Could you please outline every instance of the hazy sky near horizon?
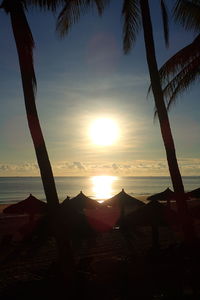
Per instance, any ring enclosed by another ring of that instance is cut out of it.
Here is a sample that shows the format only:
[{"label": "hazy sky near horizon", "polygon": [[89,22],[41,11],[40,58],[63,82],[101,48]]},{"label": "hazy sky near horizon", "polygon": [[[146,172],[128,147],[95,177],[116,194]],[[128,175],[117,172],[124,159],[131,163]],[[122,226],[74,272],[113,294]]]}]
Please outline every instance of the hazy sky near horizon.
[{"label": "hazy sky near horizon", "polygon": [[[54,174],[58,176],[104,175],[155,176],[169,175],[158,121],[153,122],[154,108],[154,102],[152,97],[147,98],[147,91],[149,84],[149,79],[144,48],[142,30],[138,36],[135,46],[128,55],[123,55],[122,44],[122,23],[121,12],[122,0],[112,2],[100,19],[96,12],[91,12],[82,17],[65,38],[61,39],[55,30],[56,16],[49,13],[36,10],[29,10],[27,16],[35,41],[34,60],[38,86],[36,99],[38,111]],[[35,155],[26,120],[24,102],[16,50],[11,29],[9,16],[0,10],[1,65],[0,72],[1,91],[0,130],[1,145],[0,150],[0,176],[35,176],[39,174]],[[182,175],[200,175],[200,150],[199,86],[197,82],[188,92],[184,93],[170,112],[170,120]],[[194,34],[186,32],[179,26],[170,22],[170,47],[166,50],[162,35],[161,17],[156,1],[150,1],[154,23],[154,34],[158,63],[159,67],[168,58],[178,50],[192,41]],[[120,128],[120,135],[117,143],[110,146],[100,147],[92,143],[89,137],[89,129],[91,122],[100,117],[107,117],[115,120]]]}]

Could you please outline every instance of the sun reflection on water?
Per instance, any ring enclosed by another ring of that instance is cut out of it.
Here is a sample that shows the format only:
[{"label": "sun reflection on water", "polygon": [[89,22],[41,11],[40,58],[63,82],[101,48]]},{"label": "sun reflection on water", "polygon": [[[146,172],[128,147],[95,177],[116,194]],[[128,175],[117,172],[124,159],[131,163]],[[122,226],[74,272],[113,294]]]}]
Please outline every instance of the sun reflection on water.
[{"label": "sun reflection on water", "polygon": [[92,184],[92,192],[94,196],[92,197],[97,200],[99,201],[97,202],[103,202],[104,200],[109,198],[113,196],[113,184],[117,179],[117,177],[115,176],[94,176],[91,178]]}]

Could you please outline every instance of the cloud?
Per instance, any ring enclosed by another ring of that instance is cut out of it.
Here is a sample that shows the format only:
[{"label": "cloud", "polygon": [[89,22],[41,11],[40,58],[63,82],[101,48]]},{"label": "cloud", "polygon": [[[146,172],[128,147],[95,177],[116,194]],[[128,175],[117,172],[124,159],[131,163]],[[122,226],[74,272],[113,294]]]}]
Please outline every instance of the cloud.
[{"label": "cloud", "polygon": [[73,162],[73,166],[78,169],[81,170],[85,170],[85,168],[81,162]]},{"label": "cloud", "polygon": [[[67,161],[55,162],[52,164],[54,176],[92,176],[103,175],[126,176],[169,176],[168,166],[166,160],[162,159],[155,160],[138,160],[122,162],[106,162],[98,163],[100,162],[76,161]],[[37,164],[33,162],[25,162],[20,164],[16,164],[0,163],[0,176],[39,176],[39,170]],[[182,176],[200,176],[200,158],[182,158],[179,160],[179,164]]]},{"label": "cloud", "polygon": [[10,166],[8,165],[3,164],[1,165],[0,166],[0,171],[9,171],[10,170]]},{"label": "cloud", "polygon": [[[65,165],[65,175],[69,174],[78,176],[83,174],[87,176],[104,175],[132,176],[169,176],[168,166],[166,160],[162,159],[155,160],[137,160],[128,162],[101,162],[103,163],[95,162],[72,162],[74,163],[67,162],[54,164],[55,175],[60,165]],[[183,176],[200,176],[200,159],[196,158],[197,159],[185,158],[179,160],[179,165]]]},{"label": "cloud", "polygon": [[39,169],[37,163],[25,162],[24,163],[18,164],[0,164],[0,176],[38,176],[39,174]]},{"label": "cloud", "polygon": [[54,165],[54,169],[57,170],[61,170],[61,172],[72,171],[72,172],[77,171],[75,172],[80,171],[85,171],[86,169],[86,168],[83,163],[76,161],[74,162],[62,162]]},{"label": "cloud", "polygon": [[116,170],[119,168],[117,164],[113,163],[112,166],[113,169]]}]

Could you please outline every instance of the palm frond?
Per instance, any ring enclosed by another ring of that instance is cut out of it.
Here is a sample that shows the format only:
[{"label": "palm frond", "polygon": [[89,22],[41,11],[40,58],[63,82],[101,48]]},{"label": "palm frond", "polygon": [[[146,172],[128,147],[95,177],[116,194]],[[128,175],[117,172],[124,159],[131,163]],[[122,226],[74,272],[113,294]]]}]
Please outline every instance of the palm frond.
[{"label": "palm frond", "polygon": [[178,0],[174,8],[174,15],[175,21],[179,23],[187,30],[193,30],[197,32],[199,32],[200,30],[200,1],[198,0]]},{"label": "palm frond", "polygon": [[124,2],[122,10],[122,16],[124,20],[123,31],[123,48],[125,53],[128,53],[133,45],[136,39],[138,32],[141,27],[141,17],[140,10],[139,1],[135,0],[124,0]]},{"label": "palm frond", "polygon": [[82,15],[86,14],[89,10],[94,8],[95,7],[96,7],[99,14],[101,15],[103,12],[107,4],[109,4],[110,0],[73,0],[65,2],[65,5],[60,13],[58,17],[57,22],[56,28],[62,37],[63,36],[68,33],[69,30],[72,25],[78,22],[81,16]]},{"label": "palm frond", "polygon": [[103,15],[102,14],[105,8],[110,2],[110,0],[99,0],[101,1],[97,0],[94,0],[96,4],[96,5],[99,15]]},{"label": "palm frond", "polygon": [[[167,108],[170,109],[171,105],[175,103],[176,99],[183,93],[191,87],[189,86],[196,82],[200,75],[200,33],[192,43],[185,47],[179,51],[173,56],[163,65],[159,71],[160,78],[163,90],[165,100],[167,104]],[[151,85],[148,90],[148,95],[151,91]],[[155,115],[156,117],[156,110]]]},{"label": "palm frond", "polygon": [[177,99],[177,95],[179,95],[179,96],[187,90],[189,90],[191,87],[193,83],[194,85],[199,78],[200,73],[200,69],[198,68],[197,72],[193,73],[195,74],[189,74],[181,80],[177,86],[173,91],[173,92],[170,97],[167,104],[167,109],[169,110],[173,104],[175,104]]},{"label": "palm frond", "polygon": [[169,27],[168,23],[169,25],[168,14],[167,9],[164,1],[162,0],[161,1],[161,10],[162,14],[163,26],[164,33],[165,43],[168,48],[169,42]]},{"label": "palm frond", "polygon": [[67,0],[23,0],[25,1],[27,6],[32,6],[40,8],[42,10],[47,11],[45,10],[50,10],[54,12],[58,9],[62,7],[61,6],[65,5],[66,1]]},{"label": "palm frond", "polygon": [[164,88],[163,91],[167,104],[167,108],[169,109],[170,108],[172,104],[174,104],[178,96],[179,96],[191,87],[191,85],[195,83],[199,78],[200,74],[200,55],[199,55],[191,62],[180,71]]},{"label": "palm frond", "polygon": [[200,34],[199,34],[192,43],[188,45],[179,51],[173,56],[160,68],[159,72],[162,85],[162,86],[171,81],[171,79],[188,65],[192,64],[193,60],[199,57],[200,53]]}]

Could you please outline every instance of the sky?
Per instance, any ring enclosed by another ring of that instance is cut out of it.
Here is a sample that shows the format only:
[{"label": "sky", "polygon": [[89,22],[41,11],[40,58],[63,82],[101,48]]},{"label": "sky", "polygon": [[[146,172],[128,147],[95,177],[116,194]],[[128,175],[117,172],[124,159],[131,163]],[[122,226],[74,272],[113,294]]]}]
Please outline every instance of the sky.
[{"label": "sky", "polygon": [[[94,10],[89,12],[81,18],[78,24],[74,25],[67,36],[62,39],[56,31],[56,14],[30,9],[26,14],[35,42],[34,59],[37,82],[37,91],[36,102],[40,120],[53,170],[54,176],[88,176],[107,175],[130,176],[169,176],[165,152],[159,128],[159,122],[153,120],[154,112],[154,102],[153,97],[147,97],[147,92],[149,85],[149,78],[145,55],[142,30],[138,36],[135,46],[128,55],[124,55],[122,45],[122,19],[121,15],[122,1],[118,0],[112,2],[101,18]],[[1,96],[0,101],[0,176],[38,176],[39,172],[35,154],[27,123],[18,61],[9,18],[4,12],[0,10],[0,36],[1,40],[0,75]],[[200,148],[199,87],[197,83],[186,93],[181,96],[169,114],[180,169],[183,176],[200,176]],[[157,1],[150,0],[151,10],[153,20],[157,59],[159,67],[174,53],[192,41],[195,35],[174,24],[170,17],[170,47],[166,49],[163,38],[160,13]],[[89,134],[89,129],[92,123],[99,118],[108,118],[115,121],[119,129],[119,136],[114,144],[107,146],[99,146],[93,143]]]}]

